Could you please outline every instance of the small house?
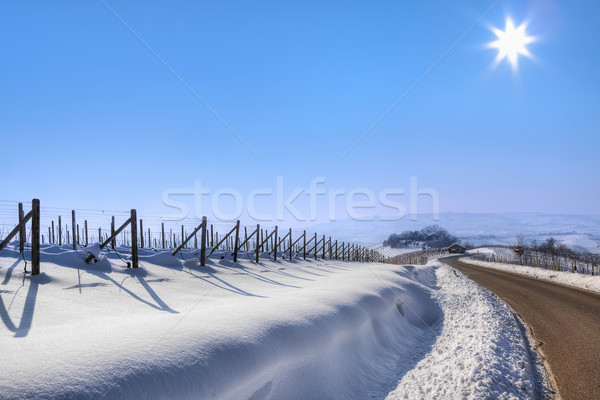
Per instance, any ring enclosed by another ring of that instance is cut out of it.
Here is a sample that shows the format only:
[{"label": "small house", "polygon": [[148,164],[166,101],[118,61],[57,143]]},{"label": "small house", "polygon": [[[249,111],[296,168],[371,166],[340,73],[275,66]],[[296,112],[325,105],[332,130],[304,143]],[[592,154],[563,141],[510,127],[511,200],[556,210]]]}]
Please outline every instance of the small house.
[{"label": "small house", "polygon": [[448,247],[448,252],[451,254],[461,254],[465,253],[466,249],[465,247],[459,244],[455,243]]}]

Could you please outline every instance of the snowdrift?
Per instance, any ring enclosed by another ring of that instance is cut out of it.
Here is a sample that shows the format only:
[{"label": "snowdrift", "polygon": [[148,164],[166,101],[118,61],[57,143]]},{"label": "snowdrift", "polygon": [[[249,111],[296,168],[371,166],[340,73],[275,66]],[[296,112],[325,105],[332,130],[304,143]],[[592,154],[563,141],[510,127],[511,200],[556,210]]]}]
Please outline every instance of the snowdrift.
[{"label": "snowdrift", "polygon": [[416,266],[296,259],[255,263],[248,257],[234,265],[227,253],[216,254],[205,268],[200,266],[193,250],[173,258],[167,251],[140,250],[140,269],[126,269],[127,248],[101,254],[97,263],[85,265],[83,253],[47,244],[42,250],[42,274],[35,277],[23,274],[24,263],[12,246],[0,256],[0,344],[4,352],[0,367],[0,397],[8,399],[335,399],[373,399],[440,396],[454,398],[467,390],[474,396],[492,392],[497,398],[534,397],[536,364],[510,310],[465,277],[440,264]]},{"label": "snowdrift", "polygon": [[[429,328],[442,320],[442,312],[431,295],[436,276],[432,267],[410,267],[315,260],[252,263],[249,259],[234,266],[225,254],[216,257],[207,267],[200,267],[193,253],[187,251],[180,257],[150,250],[140,251],[141,268],[126,269],[124,262],[112,251],[95,264],[84,264],[82,253],[47,245],[43,249],[42,275],[35,277],[22,274],[23,263],[15,252],[4,252],[0,260],[2,288],[0,310],[4,324],[0,328],[3,349],[8,349],[8,362],[1,362],[2,381],[0,391],[5,398],[219,398],[223,399],[260,398],[364,398],[398,376],[399,366],[410,367],[403,359],[417,347],[421,337],[430,334]],[[117,249],[122,258],[127,258],[126,249]]]}]

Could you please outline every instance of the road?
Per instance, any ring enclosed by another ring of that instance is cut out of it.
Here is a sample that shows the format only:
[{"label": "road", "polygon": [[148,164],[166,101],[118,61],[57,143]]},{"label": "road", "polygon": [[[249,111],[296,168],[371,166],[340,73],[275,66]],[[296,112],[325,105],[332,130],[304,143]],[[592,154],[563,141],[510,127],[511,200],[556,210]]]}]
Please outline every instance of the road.
[{"label": "road", "polygon": [[459,258],[442,260],[447,264],[463,272],[476,282],[492,291],[509,305],[532,329],[535,339],[542,343],[542,348],[555,379],[562,399],[595,400],[600,399],[600,295],[556,284],[483,267],[474,266],[461,262]]}]

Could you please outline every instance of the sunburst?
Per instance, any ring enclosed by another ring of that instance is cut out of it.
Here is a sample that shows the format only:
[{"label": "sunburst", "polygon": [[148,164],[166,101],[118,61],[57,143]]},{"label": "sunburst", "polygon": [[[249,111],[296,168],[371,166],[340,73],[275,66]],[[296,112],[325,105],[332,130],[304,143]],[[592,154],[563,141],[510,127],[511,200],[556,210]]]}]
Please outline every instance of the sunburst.
[{"label": "sunburst", "polygon": [[493,27],[492,30],[498,39],[490,43],[489,42],[489,47],[498,49],[498,54],[496,58],[496,63],[499,63],[506,58],[515,70],[517,67],[519,55],[531,57],[531,54],[526,47],[526,45],[535,41],[535,37],[528,36],[526,32],[527,24],[523,23],[516,28],[513,22],[510,18],[506,20],[506,26],[504,31]]}]

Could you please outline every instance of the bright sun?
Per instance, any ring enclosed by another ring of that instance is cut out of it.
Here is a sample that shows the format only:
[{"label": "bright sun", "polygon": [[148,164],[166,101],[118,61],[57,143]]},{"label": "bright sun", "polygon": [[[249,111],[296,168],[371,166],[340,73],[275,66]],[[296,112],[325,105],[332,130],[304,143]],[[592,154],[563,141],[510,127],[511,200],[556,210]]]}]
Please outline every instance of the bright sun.
[{"label": "bright sun", "polygon": [[495,62],[498,63],[506,57],[514,69],[516,69],[519,55],[530,57],[531,53],[527,50],[526,45],[536,40],[535,38],[527,35],[525,31],[526,27],[526,23],[522,23],[519,27],[515,27],[511,19],[507,19],[505,30],[503,31],[496,28],[492,28],[493,33],[497,36],[498,40],[489,43],[489,47],[496,48],[498,49],[498,55]]}]

